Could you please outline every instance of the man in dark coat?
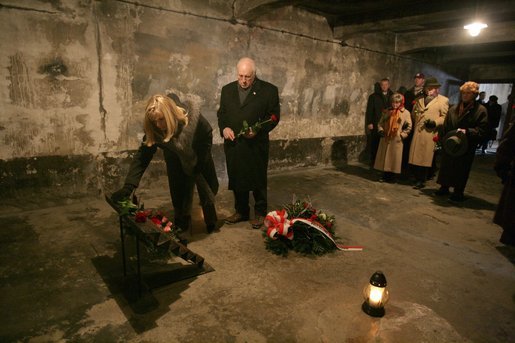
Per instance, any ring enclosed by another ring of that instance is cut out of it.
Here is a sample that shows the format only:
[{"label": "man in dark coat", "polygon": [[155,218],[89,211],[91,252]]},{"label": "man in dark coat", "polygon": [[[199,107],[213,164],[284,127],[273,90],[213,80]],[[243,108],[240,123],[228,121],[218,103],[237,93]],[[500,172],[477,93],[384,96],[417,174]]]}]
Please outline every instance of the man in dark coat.
[{"label": "man in dark coat", "polygon": [[496,130],[499,125],[502,110],[501,105],[498,104],[498,97],[494,95],[491,95],[488,101],[485,106],[487,110],[488,120],[488,131],[484,138],[481,147],[483,155],[484,154],[490,140],[496,140],[497,136],[497,130]]},{"label": "man in dark coat", "polygon": [[417,73],[414,77],[414,86],[409,89],[405,94],[405,108],[411,113],[412,113],[415,102],[419,98],[425,96],[424,91],[425,75],[422,73]]},{"label": "man in dark coat", "polygon": [[209,234],[216,228],[217,218],[215,203],[215,198],[219,185],[211,152],[212,142],[212,128],[208,121],[202,116],[198,107],[192,101],[187,105],[181,102],[176,94],[167,95],[178,107],[187,111],[188,122],[186,126],[177,128],[172,138],[168,142],[161,141],[149,146],[145,143],[146,136],[133,158],[126,177],[123,188],[112,194],[112,200],[118,201],[129,197],[133,190],[137,188],[144,173],[158,148],[162,148],[166,165],[170,192],[174,209],[174,224],[184,230],[189,230],[191,223],[191,210],[193,198],[193,190],[196,185],[203,212],[204,220]]},{"label": "man in dark coat", "polygon": [[[442,142],[443,148],[442,160],[437,182],[441,187],[435,194],[439,196],[449,195],[449,187],[455,188],[449,200],[462,202],[464,199],[464,191],[469,175],[475,154],[476,147],[481,141],[488,129],[487,112],[485,107],[474,100],[479,92],[479,84],[469,81],[460,87],[461,96],[461,100],[458,104],[451,107],[448,112],[441,131],[442,137],[455,132],[457,134],[449,137],[452,141],[446,142],[445,140]],[[466,144],[466,148],[460,153],[454,154],[450,149],[446,149],[446,147],[458,148],[462,144]]]},{"label": "man in dark coat", "polygon": [[[280,116],[280,108],[278,91],[277,87],[256,77],[256,70],[254,61],[249,58],[241,58],[237,65],[238,80],[225,85],[221,92],[220,107],[217,114],[220,133],[224,140],[224,145],[229,183],[229,189],[234,192],[235,204],[235,213],[226,219],[226,223],[231,224],[248,220],[250,211],[249,200],[249,192],[253,192],[255,218],[251,222],[252,227],[256,229],[261,227],[267,212],[267,173],[269,154],[269,133],[278,123]],[[244,120],[251,129],[244,129]],[[260,126],[256,128],[256,123],[265,123]]]},{"label": "man in dark coat", "polygon": [[504,186],[502,193],[494,218],[494,222],[503,228],[503,232],[499,241],[506,245],[515,246],[515,127],[515,123],[513,121],[511,125],[507,130],[501,140],[496,153],[496,161],[494,167]]},{"label": "man in dark coat", "polygon": [[390,89],[390,84],[389,79],[385,78],[379,82],[379,87],[375,87],[374,92],[369,96],[365,116],[365,123],[367,130],[368,145],[370,149],[371,166],[374,165],[376,155],[379,144],[381,138],[378,133],[378,123],[384,111],[390,107],[390,98],[393,93]]}]

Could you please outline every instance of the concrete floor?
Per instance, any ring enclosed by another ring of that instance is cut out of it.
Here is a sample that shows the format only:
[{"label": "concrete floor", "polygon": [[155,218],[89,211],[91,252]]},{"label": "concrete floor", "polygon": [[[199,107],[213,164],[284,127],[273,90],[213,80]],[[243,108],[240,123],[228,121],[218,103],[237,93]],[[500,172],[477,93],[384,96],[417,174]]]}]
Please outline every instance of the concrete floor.
[{"label": "concrete floor", "polygon": [[[0,342],[11,342],[377,342],[506,342],[515,340],[515,249],[502,246],[498,241],[501,230],[491,222],[501,189],[499,181],[492,171],[493,155],[477,156],[463,205],[456,205],[430,195],[437,188],[433,180],[420,192],[405,184],[383,184],[376,182],[377,175],[362,165],[350,165],[343,170],[322,168],[270,174],[270,207],[289,202],[294,194],[301,198],[309,195],[315,207],[336,215],[336,232],[345,244],[365,246],[363,252],[336,252],[317,258],[305,257],[292,252],[286,259],[265,250],[261,234],[246,223],[223,227],[212,235],[203,234],[201,222],[196,221],[188,248],[205,257],[215,271],[155,289],[136,300],[129,291],[134,288],[134,278],[122,276],[118,217],[102,198],[61,199],[45,196],[13,200],[3,199],[0,214],[1,227]],[[386,275],[391,296],[383,318],[371,318],[361,311],[362,289],[375,270],[382,270]],[[166,188],[156,184],[142,193],[147,207],[169,206]],[[224,189],[216,199],[221,218],[232,213],[232,196]],[[159,263],[149,255],[142,269],[154,268]],[[169,266],[177,266],[179,259],[168,260]],[[130,249],[131,261],[134,266],[134,250]]]}]

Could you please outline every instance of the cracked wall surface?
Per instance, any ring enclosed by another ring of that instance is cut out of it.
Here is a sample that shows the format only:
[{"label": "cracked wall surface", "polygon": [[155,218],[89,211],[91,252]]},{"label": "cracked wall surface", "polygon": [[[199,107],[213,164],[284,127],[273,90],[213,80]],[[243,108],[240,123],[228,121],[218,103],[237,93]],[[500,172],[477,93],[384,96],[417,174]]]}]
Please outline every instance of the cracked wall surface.
[{"label": "cracked wall surface", "polygon": [[[63,2],[27,1],[2,1],[0,12],[1,63],[0,74],[0,139],[1,183],[17,186],[19,179],[46,178],[42,184],[59,183],[60,166],[45,165],[44,169],[17,168],[33,159],[62,163],[71,160],[86,164],[75,173],[88,184],[101,189],[114,178],[121,178],[126,169],[117,166],[118,174],[104,172],[113,169],[108,163],[118,164],[138,147],[142,134],[142,116],[144,104],[150,95],[172,89],[198,99],[202,112],[215,130],[214,145],[223,143],[217,129],[216,112],[222,86],[236,78],[235,65],[241,56],[250,56],[256,60],[259,77],[277,85],[280,91],[282,114],[281,123],[270,135],[276,149],[271,152],[271,169],[299,166],[299,156],[311,156],[306,163],[337,164],[357,159],[364,143],[364,112],[368,95],[372,92],[374,82],[384,77],[390,77],[394,90],[402,85],[410,87],[413,74],[420,71],[437,76],[446,89],[449,76],[428,65],[366,48],[344,47],[332,39],[332,33],[324,18],[290,7],[279,8],[262,17],[253,12],[252,22],[241,19],[230,1],[145,1],[143,5],[136,2],[79,0]],[[215,149],[220,179],[225,177],[222,149]],[[326,148],[328,138],[335,146]]]}]

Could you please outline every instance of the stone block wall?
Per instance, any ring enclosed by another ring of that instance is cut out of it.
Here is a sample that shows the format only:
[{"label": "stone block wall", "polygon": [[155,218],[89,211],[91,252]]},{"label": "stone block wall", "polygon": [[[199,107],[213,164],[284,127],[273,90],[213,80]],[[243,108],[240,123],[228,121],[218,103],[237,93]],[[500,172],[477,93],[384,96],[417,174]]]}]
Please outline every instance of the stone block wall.
[{"label": "stone block wall", "polygon": [[[11,195],[48,188],[67,195],[79,193],[108,191],[120,186],[130,158],[141,141],[143,109],[151,94],[173,91],[196,103],[215,130],[214,155],[221,182],[226,178],[221,138],[218,133],[216,114],[221,86],[236,79],[235,65],[241,56],[250,56],[256,60],[258,77],[278,85],[280,92],[282,121],[271,134],[272,143],[270,169],[282,169],[325,165],[338,166],[357,159],[364,148],[364,115],[367,97],[373,90],[373,83],[384,77],[390,77],[393,90],[402,85],[409,87],[416,71],[439,77],[444,95],[448,80],[454,79],[432,66],[392,54],[389,35],[362,38],[356,46],[343,46],[333,39],[331,30],[324,18],[289,6],[276,9],[265,14],[253,13],[250,20],[241,14],[248,2],[185,0],[166,1],[156,0],[139,2],[78,0],[62,2],[27,0],[2,2],[0,9],[0,64],[0,100],[2,109],[0,116],[0,194]],[[156,157],[146,176],[164,174],[163,161]]]}]

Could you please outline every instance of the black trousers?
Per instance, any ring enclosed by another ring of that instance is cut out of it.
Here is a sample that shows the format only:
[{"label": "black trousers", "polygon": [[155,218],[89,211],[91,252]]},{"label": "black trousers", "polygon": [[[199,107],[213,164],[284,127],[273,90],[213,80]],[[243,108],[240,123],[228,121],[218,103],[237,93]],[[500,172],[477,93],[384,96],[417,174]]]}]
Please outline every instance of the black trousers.
[{"label": "black trousers", "polygon": [[416,180],[419,182],[425,183],[427,179],[428,174],[431,167],[419,166],[415,165],[411,165],[412,170]]},{"label": "black trousers", "polygon": [[203,213],[204,221],[207,226],[215,225],[217,221],[217,216],[214,195],[212,191],[202,175],[186,175],[182,169],[179,158],[171,152],[165,151],[165,158],[167,167],[169,186],[172,202],[174,209],[174,219],[177,226],[184,230],[189,230],[191,223],[191,215],[193,199],[193,193],[196,186]]},{"label": "black trousers", "polygon": [[[249,216],[250,208],[249,204],[250,192],[248,191],[233,191],[235,199],[235,210],[239,213],[244,216]],[[252,191],[255,203],[254,207],[255,215],[266,216],[267,212],[267,189],[265,188],[263,189],[257,189]]]},{"label": "black trousers", "polygon": [[380,141],[381,138],[377,132],[377,129],[375,129],[370,132],[369,136],[370,142],[370,158],[371,160],[370,163],[372,167],[374,165],[376,156]]}]

